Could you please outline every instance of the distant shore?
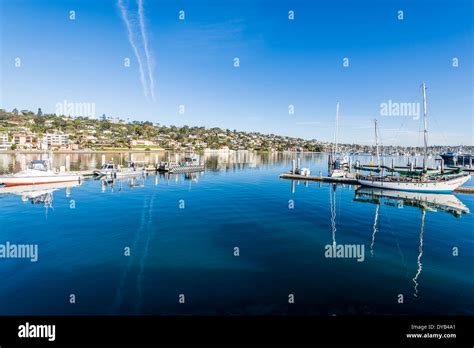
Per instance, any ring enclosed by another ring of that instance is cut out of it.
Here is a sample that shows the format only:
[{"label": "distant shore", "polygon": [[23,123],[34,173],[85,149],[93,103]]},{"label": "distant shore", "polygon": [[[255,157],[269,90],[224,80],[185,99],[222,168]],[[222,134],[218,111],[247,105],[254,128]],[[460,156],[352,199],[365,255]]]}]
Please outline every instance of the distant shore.
[{"label": "distant shore", "polygon": [[[93,150],[89,149],[85,150],[61,150],[53,151],[53,154],[99,154],[108,153],[112,154],[117,153],[151,153],[174,152],[190,152],[185,150],[168,150],[160,148],[161,149],[151,149],[147,150],[141,149],[125,149]],[[0,150],[0,154],[47,154],[51,151],[37,150]],[[234,150],[222,151],[215,149],[211,149],[208,153],[223,153],[230,152],[245,151],[261,153],[272,153],[268,151],[256,150]],[[275,151],[277,153],[281,153],[320,154],[324,154],[327,152],[321,152],[303,151],[299,152],[285,151]],[[202,151],[194,151],[198,153],[203,153],[207,151],[200,150]]]},{"label": "distant shore", "polygon": [[[139,149],[117,149],[115,150],[62,150],[52,151],[54,155],[55,154],[83,154],[106,153],[122,153],[126,152],[147,153],[151,153],[164,152],[169,151],[164,149],[153,149],[149,150]],[[0,150],[0,154],[47,154],[51,151],[38,150]]]}]

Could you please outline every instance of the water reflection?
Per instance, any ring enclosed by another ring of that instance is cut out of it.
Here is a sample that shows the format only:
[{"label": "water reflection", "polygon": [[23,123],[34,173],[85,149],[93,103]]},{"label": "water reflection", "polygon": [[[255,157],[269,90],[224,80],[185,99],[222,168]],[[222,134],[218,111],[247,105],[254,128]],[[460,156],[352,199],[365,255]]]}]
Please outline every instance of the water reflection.
[{"label": "water reflection", "polygon": [[119,178],[107,177],[102,177],[95,180],[100,180],[101,184],[101,191],[106,192],[109,187],[112,193],[116,190],[119,192],[123,191],[123,187],[127,187],[132,189],[137,188],[145,188],[146,175],[138,175],[136,176]]},{"label": "water reflection", "polygon": [[[418,243],[418,255],[416,261],[416,270],[412,280],[414,284],[413,291],[413,296],[418,299],[419,295],[419,280],[421,276],[423,268],[422,258],[423,254],[423,246],[425,227],[426,212],[443,212],[458,218],[465,214],[471,213],[469,209],[458,197],[453,194],[425,193],[419,192],[410,192],[361,187],[354,187],[354,196],[353,201],[359,203],[368,203],[376,205],[375,209],[371,232],[370,253],[374,258],[377,233],[381,230],[379,220],[383,206],[399,209],[406,207],[419,209],[421,213],[419,225],[420,229]],[[311,186],[320,189],[324,186],[329,188],[330,223],[332,235],[332,243],[336,246],[337,219],[336,210],[336,193],[337,189],[347,188],[351,188],[350,185],[331,184],[311,183]],[[295,193],[296,180],[292,180],[291,185],[291,192]],[[402,257],[402,263],[406,265],[400,247],[397,240],[397,247]],[[389,216],[390,210],[384,211],[385,215]]]},{"label": "water reflection", "polygon": [[417,271],[413,279],[414,285],[414,296],[418,298],[418,286],[419,284],[417,280],[420,275],[422,271],[422,264],[421,259],[423,252],[423,240],[424,230],[425,216],[426,212],[424,208],[421,211],[421,224],[420,231],[419,250],[419,254],[417,260],[417,267],[418,265]]},{"label": "water reflection", "polygon": [[[177,162],[183,162],[187,153],[172,153],[162,151],[158,152],[126,152],[102,153],[98,152],[90,153],[52,153],[52,166],[56,168],[67,165],[67,170],[75,171],[97,169],[105,162],[113,162],[122,166],[130,162],[143,162],[147,164],[154,164],[172,159]],[[289,164],[292,159],[299,155],[291,153],[260,153],[253,151],[240,150],[242,151],[216,152],[205,152],[200,156],[204,159],[206,170],[213,171],[233,171],[248,168],[263,168],[283,161]],[[50,154],[46,153],[24,153],[6,154],[0,154],[0,174],[11,173],[18,172],[25,169],[28,163],[33,160],[44,159],[49,158]],[[315,155],[317,158],[322,156],[320,155]]]},{"label": "water reflection", "polygon": [[[307,304],[316,304],[319,313],[327,312],[327,304],[339,304],[342,298],[347,299],[343,305],[363,302],[368,304],[363,313],[387,313],[405,311],[408,306],[394,308],[390,301],[392,290],[408,289],[409,297],[423,298],[424,308],[418,299],[414,311],[440,313],[434,306],[442,294],[449,291],[450,279],[461,277],[468,267],[466,262],[451,268],[449,274],[436,269],[443,282],[435,282],[427,269],[445,256],[438,250],[453,237],[446,232],[453,217],[468,213],[469,209],[454,195],[424,194],[361,188],[355,191],[353,186],[302,181],[290,182],[278,178],[279,174],[290,168],[293,154],[214,154],[206,157],[223,175],[209,169],[202,173],[174,174],[152,174],[142,177],[110,181],[88,180],[76,188],[71,184],[31,202],[41,205],[22,205],[20,196],[0,197],[3,225],[13,225],[12,236],[26,225],[48,232],[41,234],[42,242],[53,246],[53,252],[61,257],[64,244],[78,246],[77,255],[98,245],[95,259],[89,264],[72,264],[71,269],[97,269],[97,264],[118,265],[113,269],[101,272],[111,287],[107,291],[99,287],[97,304],[117,301],[114,313],[143,312],[150,305],[149,313],[174,313],[160,297],[163,291],[167,297],[175,289],[197,289],[196,283],[180,280],[195,278],[196,270],[202,274],[209,288],[203,287],[203,295],[223,279],[229,284],[258,284],[271,294],[278,286],[306,289]],[[373,256],[360,263],[344,260],[329,263],[319,251],[322,245],[340,245],[346,243],[362,244]],[[231,272],[236,263],[229,253],[234,245],[241,245],[252,254],[247,266],[253,275],[242,278],[243,271]],[[326,166],[324,155],[306,155],[304,165],[313,168],[319,164]],[[461,241],[468,237],[470,217],[455,225],[459,230],[456,236]],[[68,203],[63,192],[83,204],[73,212],[58,207]],[[232,287],[235,292],[229,294],[229,304],[245,300],[245,289]],[[43,206],[58,206],[47,222],[35,216],[43,213]],[[69,281],[79,284],[97,279],[87,271]],[[290,188],[297,208],[291,211],[287,205]],[[124,245],[132,247],[132,258],[122,258]],[[439,235],[434,236],[429,228],[434,221],[439,222]],[[186,210],[180,210],[176,201],[186,198]],[[56,234],[53,226],[64,226],[66,234]],[[105,219],[108,230],[98,234],[96,226],[102,226]],[[469,280],[460,290],[469,297]],[[461,312],[464,304],[458,301],[452,311]],[[408,268],[401,252],[409,249]],[[182,277],[175,276],[178,267],[188,272]],[[30,187],[17,188],[29,198]],[[385,284],[381,292],[374,285],[376,281]],[[12,223],[31,214],[32,220]],[[107,245],[109,254],[101,254],[103,245]],[[114,301],[115,290],[124,289]],[[279,303],[280,299],[272,297],[268,302]],[[232,311],[225,301],[221,308]],[[42,276],[50,273],[50,267],[46,267]],[[385,222],[394,217],[393,225]],[[317,304],[321,297],[327,302]],[[425,216],[428,228],[425,236]],[[69,313],[67,307],[60,313]],[[435,210],[440,214],[427,214]],[[186,190],[194,190],[188,196]]]},{"label": "water reflection", "polygon": [[2,188],[0,190],[0,195],[15,195],[20,196],[22,202],[31,202],[32,204],[39,205],[43,204],[47,208],[53,208],[53,192],[64,189],[66,197],[70,197],[71,193],[71,188],[76,187],[82,185],[78,182],[69,182],[67,183],[62,183],[48,184],[36,185],[18,186]]},{"label": "water reflection", "polygon": [[332,236],[333,246],[336,246],[336,189],[337,185],[336,184],[332,184],[331,183],[329,192],[330,196],[330,202],[331,218],[331,222]]},{"label": "water reflection", "polygon": [[373,227],[372,240],[370,248],[371,250],[371,255],[373,258],[374,254],[375,236],[378,230],[377,223],[379,214],[380,204],[377,204],[376,210]]},{"label": "water reflection", "polygon": [[388,190],[372,188],[361,187],[356,190],[356,192],[354,200],[356,201],[396,207],[401,209],[405,206],[412,207],[434,211],[440,210],[451,214],[456,217],[469,213],[469,209],[453,194],[428,193]]},{"label": "water reflection", "polygon": [[372,238],[371,251],[372,253],[375,242],[375,234],[377,230],[376,224],[378,218],[379,208],[381,204],[398,208],[409,207],[419,208],[421,212],[419,243],[416,272],[412,280],[414,284],[414,297],[419,297],[419,284],[418,280],[421,275],[422,271],[423,242],[425,225],[425,217],[427,211],[436,212],[439,210],[450,214],[457,218],[464,214],[469,213],[469,209],[455,196],[451,194],[436,194],[388,190],[360,187],[356,192],[354,200],[360,202],[371,203],[377,205]]}]

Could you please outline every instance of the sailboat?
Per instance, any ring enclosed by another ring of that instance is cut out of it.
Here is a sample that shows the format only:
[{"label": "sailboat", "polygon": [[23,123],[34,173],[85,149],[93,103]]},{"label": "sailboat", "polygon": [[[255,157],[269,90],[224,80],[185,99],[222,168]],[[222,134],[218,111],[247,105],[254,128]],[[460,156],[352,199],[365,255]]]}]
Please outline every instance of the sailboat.
[{"label": "sailboat", "polygon": [[370,174],[366,176],[358,176],[358,182],[362,185],[372,187],[387,189],[408,191],[429,192],[450,192],[463,184],[470,179],[470,175],[459,170],[451,173],[432,173],[428,172],[427,164],[428,154],[427,136],[428,132],[427,127],[427,110],[426,85],[423,81],[422,87],[423,93],[424,127],[424,143],[423,168],[422,173],[410,175],[400,175],[400,173],[392,173],[392,175],[383,175],[383,171],[380,171],[379,175]]},{"label": "sailboat", "polygon": [[338,134],[339,112],[339,101],[336,105],[336,126],[334,146],[333,145],[332,153],[329,159],[329,172],[330,170],[329,177],[346,177],[349,170],[349,157],[345,154],[338,154]]}]

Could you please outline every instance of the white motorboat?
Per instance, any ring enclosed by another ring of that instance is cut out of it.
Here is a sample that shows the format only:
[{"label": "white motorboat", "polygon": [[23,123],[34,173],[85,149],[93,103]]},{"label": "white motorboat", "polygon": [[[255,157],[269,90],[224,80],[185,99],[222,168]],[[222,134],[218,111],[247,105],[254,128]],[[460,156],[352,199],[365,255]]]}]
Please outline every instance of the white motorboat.
[{"label": "white motorboat", "polygon": [[348,176],[349,172],[349,167],[350,165],[348,156],[342,155],[341,155],[334,160],[332,164],[332,170],[330,174],[330,177],[337,178],[343,178]]},{"label": "white motorboat", "polygon": [[112,174],[115,170],[116,172],[116,167],[114,163],[113,162],[109,162],[103,164],[100,169],[97,169],[93,171],[93,174],[97,176],[104,176]]},{"label": "white motorboat", "polygon": [[26,185],[34,185],[49,184],[69,182],[78,182],[83,179],[82,175],[76,173],[56,172],[50,169],[49,160],[33,160],[27,169],[15,174],[0,176],[0,183],[8,187]]},{"label": "white motorboat", "polygon": [[137,166],[138,162],[130,162],[127,168],[122,168],[120,165],[116,166],[112,161],[107,163],[103,164],[101,168],[93,171],[93,174],[100,177],[105,177],[109,179],[121,178],[128,177],[134,177],[145,174],[145,169],[144,165],[140,167]]}]

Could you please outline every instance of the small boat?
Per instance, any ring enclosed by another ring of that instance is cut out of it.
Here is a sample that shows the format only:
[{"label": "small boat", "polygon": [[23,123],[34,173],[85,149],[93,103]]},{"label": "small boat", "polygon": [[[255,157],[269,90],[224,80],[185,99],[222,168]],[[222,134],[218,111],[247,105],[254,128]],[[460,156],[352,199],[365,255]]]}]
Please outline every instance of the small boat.
[{"label": "small boat", "polygon": [[133,177],[145,174],[145,169],[144,165],[142,166],[138,166],[138,162],[130,162],[127,168],[122,168],[120,165],[116,166],[114,162],[109,162],[104,164],[101,168],[93,171],[93,174],[100,177],[105,177],[109,179],[121,178],[128,177]]},{"label": "small boat", "polygon": [[96,176],[105,176],[109,175],[115,171],[116,169],[116,167],[114,163],[113,162],[109,162],[103,164],[100,169],[97,169],[93,171],[93,174]]},{"label": "small boat", "polygon": [[292,169],[289,173],[303,176],[310,176],[311,172],[309,168],[301,167],[301,159],[299,156],[297,159],[292,161]]},{"label": "small boat", "polygon": [[310,176],[311,172],[309,168],[296,168],[295,173],[296,174],[304,176]]},{"label": "small boat", "polygon": [[460,166],[467,166],[472,167],[473,159],[474,161],[474,154],[471,154],[463,153],[461,149],[456,152],[447,152],[440,154],[440,156],[443,160],[445,164],[449,165]]},{"label": "small boat", "polygon": [[27,169],[15,174],[11,175],[0,176],[0,183],[8,187],[14,186],[29,185],[51,184],[69,182],[79,182],[83,179],[82,175],[76,173],[56,172],[50,169],[50,160],[33,160]]},{"label": "small boat", "polygon": [[332,166],[332,170],[330,174],[330,177],[337,178],[337,177],[342,178],[346,177],[349,173],[349,160],[348,156],[339,156],[333,161]]},{"label": "small boat", "polygon": [[204,163],[200,161],[199,155],[193,154],[185,157],[185,162],[162,162],[157,166],[157,170],[161,172],[167,172],[171,174],[178,173],[184,173],[204,171],[205,169]]}]

